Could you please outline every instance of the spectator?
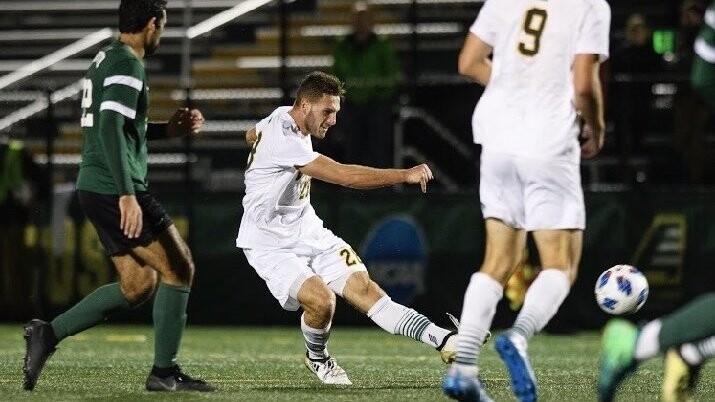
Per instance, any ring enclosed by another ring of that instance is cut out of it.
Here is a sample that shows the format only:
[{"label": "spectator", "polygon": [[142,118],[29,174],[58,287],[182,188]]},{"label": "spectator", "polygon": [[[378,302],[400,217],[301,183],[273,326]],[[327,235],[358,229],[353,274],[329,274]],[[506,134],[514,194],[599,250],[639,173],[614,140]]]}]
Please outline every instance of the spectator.
[{"label": "spectator", "polygon": [[342,113],[342,122],[339,126],[345,148],[345,157],[348,163],[357,163],[382,168],[392,166],[392,140],[393,108],[399,74],[399,67],[396,53],[388,40],[379,36],[374,32],[372,14],[365,1],[357,1],[353,7],[353,31],[337,42],[334,51],[333,73],[342,81],[346,83],[346,94]]}]

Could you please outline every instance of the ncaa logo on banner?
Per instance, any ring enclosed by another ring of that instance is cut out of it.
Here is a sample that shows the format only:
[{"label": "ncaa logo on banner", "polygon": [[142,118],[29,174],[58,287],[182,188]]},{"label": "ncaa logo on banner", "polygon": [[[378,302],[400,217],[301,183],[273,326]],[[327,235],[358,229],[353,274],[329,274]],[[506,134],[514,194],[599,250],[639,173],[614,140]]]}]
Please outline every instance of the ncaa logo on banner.
[{"label": "ncaa logo on banner", "polygon": [[427,250],[425,238],[422,231],[411,217],[403,215],[392,215],[376,223],[367,235],[361,254],[370,274],[371,278],[381,286],[393,300],[401,304],[409,304],[415,296],[424,292],[424,282],[426,267]]}]

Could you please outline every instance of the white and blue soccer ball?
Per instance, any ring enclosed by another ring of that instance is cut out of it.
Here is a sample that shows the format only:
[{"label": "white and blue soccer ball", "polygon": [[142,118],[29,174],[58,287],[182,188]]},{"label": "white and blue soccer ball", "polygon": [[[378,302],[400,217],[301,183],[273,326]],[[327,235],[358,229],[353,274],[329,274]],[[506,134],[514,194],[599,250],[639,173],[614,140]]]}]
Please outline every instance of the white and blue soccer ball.
[{"label": "white and blue soccer ball", "polygon": [[649,291],[649,286],[646,277],[635,267],[628,265],[616,265],[603,272],[596,281],[595,288],[595,294],[598,305],[604,311],[610,314],[617,315],[631,314],[637,312],[645,303],[647,299]]}]

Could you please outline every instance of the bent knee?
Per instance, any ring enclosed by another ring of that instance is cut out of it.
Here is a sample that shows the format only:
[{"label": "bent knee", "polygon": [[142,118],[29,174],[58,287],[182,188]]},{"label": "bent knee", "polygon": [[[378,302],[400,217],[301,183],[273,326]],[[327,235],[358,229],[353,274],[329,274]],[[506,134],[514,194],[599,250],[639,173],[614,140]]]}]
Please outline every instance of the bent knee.
[{"label": "bent knee", "polygon": [[121,289],[124,296],[131,306],[135,307],[149,300],[155,291],[158,280],[155,272],[151,271],[151,274],[144,275],[140,278],[135,278],[127,283],[121,283]]},{"label": "bent knee", "polygon": [[303,303],[303,308],[311,314],[322,319],[326,319],[329,320],[333,316],[336,305],[336,295],[328,288],[326,287],[316,291],[310,299],[309,301]]},{"label": "bent knee", "polygon": [[384,296],[384,292],[380,288],[369,276],[366,272],[356,272],[351,275],[346,284],[350,294],[354,297],[361,299]]}]

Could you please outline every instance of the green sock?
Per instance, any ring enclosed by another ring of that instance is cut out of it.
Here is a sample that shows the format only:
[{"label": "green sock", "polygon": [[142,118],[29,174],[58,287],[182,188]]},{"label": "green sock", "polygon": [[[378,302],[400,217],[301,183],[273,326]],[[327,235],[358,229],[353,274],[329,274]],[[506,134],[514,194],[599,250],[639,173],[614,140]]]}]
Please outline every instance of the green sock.
[{"label": "green sock", "polygon": [[715,320],[712,319],[715,309],[715,292],[711,292],[698,297],[680,309],[662,319],[662,324],[659,336],[660,350],[665,352],[668,348],[708,337],[715,334]]},{"label": "green sock", "polygon": [[154,366],[161,368],[171,367],[176,364],[176,358],[186,321],[186,310],[188,302],[190,287],[186,286],[178,287],[160,283],[155,298],[153,308],[153,316],[155,336],[155,349]]},{"label": "green sock", "polygon": [[120,309],[126,309],[131,306],[122,293],[119,283],[114,282],[98,288],[75,305],[72,308],[56,317],[51,323],[53,330],[58,341],[92,327],[106,319],[108,315]]}]

